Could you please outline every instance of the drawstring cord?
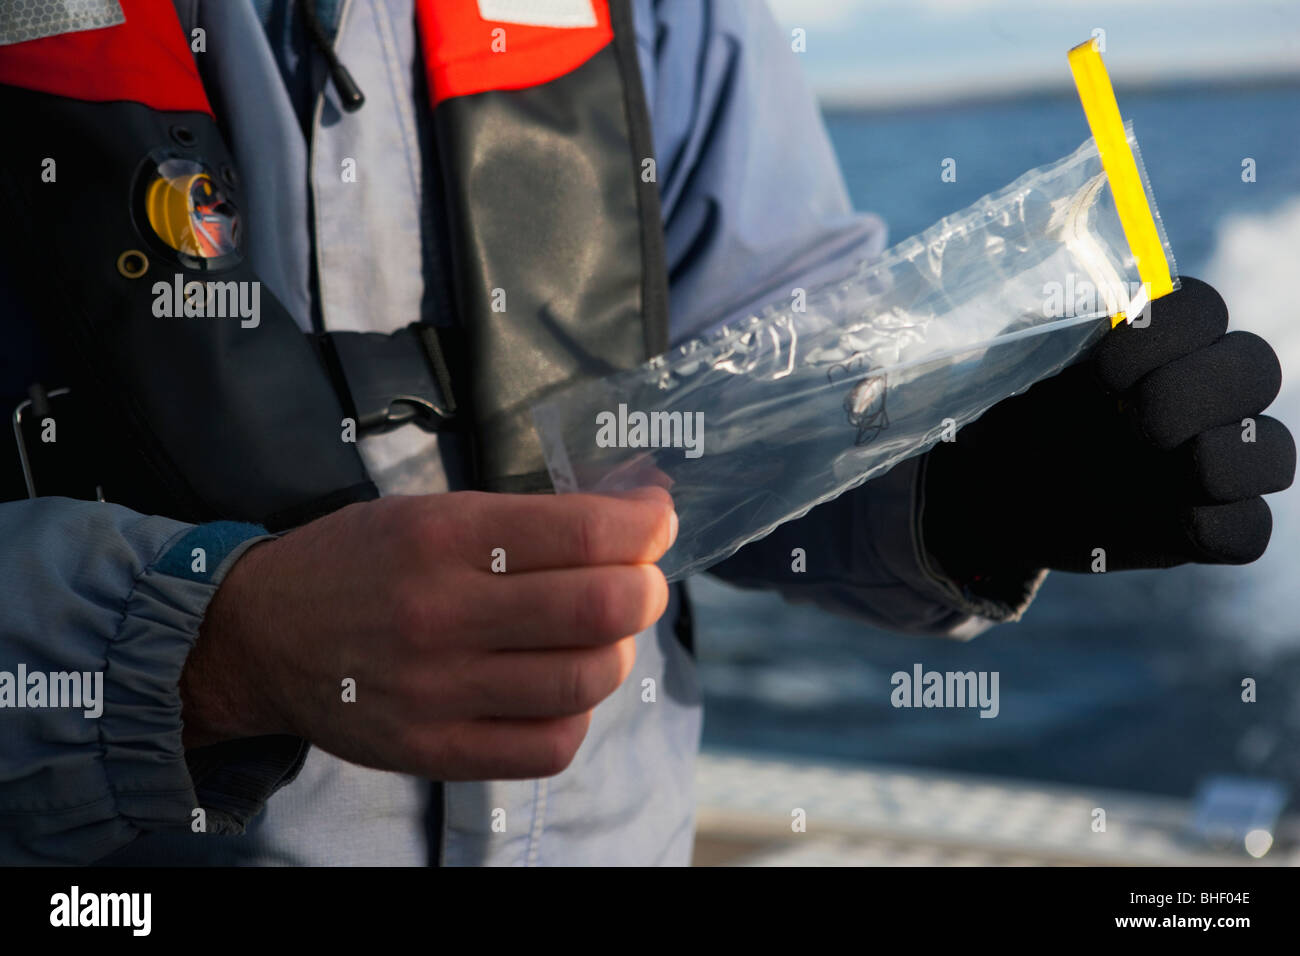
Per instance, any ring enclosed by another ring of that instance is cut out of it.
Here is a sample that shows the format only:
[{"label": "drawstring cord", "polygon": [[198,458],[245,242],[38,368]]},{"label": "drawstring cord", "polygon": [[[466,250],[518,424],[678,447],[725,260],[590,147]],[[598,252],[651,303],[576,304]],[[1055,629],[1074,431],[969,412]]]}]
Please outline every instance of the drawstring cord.
[{"label": "drawstring cord", "polygon": [[349,72],[338,59],[331,42],[324,32],[316,12],[314,0],[298,0],[298,5],[308,34],[312,42],[324,57],[329,68],[332,80],[341,101],[342,108],[349,113],[357,111],[365,102],[364,95]]}]

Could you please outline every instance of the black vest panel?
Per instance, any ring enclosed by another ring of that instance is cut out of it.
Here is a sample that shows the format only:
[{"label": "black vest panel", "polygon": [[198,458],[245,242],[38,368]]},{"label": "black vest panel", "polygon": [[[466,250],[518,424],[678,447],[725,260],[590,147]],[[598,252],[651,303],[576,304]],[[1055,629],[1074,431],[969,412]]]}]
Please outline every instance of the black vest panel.
[{"label": "black vest panel", "polygon": [[628,5],[617,0],[610,4],[615,40],[574,71],[535,87],[478,93],[446,99],[435,108],[435,127],[451,219],[457,305],[466,330],[468,393],[457,397],[471,407],[478,485],[488,491],[550,491],[550,484],[529,409],[536,401],[574,382],[633,367],[668,349],[667,279],[656,181],[648,172],[654,155]]},{"label": "black vest panel", "polygon": [[[343,441],[343,408],[321,363],[295,322],[265,287],[261,287],[259,325],[245,328],[238,317],[157,317],[154,312],[156,282],[257,281],[246,260],[215,270],[190,269],[162,244],[142,219],[137,191],[142,169],[151,153],[200,160],[217,173],[229,171],[223,185],[238,206],[239,194],[232,161],[211,118],[201,113],[167,113],[129,102],[89,103],[11,88],[0,88],[0,110],[9,136],[0,170],[0,196],[5,208],[5,256],[59,370],[45,387],[71,386],[77,413],[67,419],[90,424],[61,439],[82,443],[78,467],[92,472],[107,501],[188,521],[234,519],[260,522],[273,529],[290,527],[352,501],[376,497],[354,445]],[[122,253],[133,250],[145,253],[149,267],[139,278],[127,278],[117,266]],[[44,158],[56,160],[57,180],[42,182]]]}]

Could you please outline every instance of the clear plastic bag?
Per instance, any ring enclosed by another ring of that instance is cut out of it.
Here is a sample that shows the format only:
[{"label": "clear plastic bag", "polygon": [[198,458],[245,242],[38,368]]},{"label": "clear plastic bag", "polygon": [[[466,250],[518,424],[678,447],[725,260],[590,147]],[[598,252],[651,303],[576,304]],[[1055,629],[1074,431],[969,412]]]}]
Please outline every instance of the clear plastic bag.
[{"label": "clear plastic bag", "polygon": [[[846,263],[842,278],[805,290],[671,350],[637,369],[571,388],[533,408],[556,492],[612,493],[655,483],[671,491],[680,521],[679,538],[659,564],[671,581],[704,569],[787,521],[926,450],[1001,401],[1076,361],[1119,315],[1139,316],[1148,298],[1121,225],[1095,143],[1090,139],[1071,155],[1029,173],[868,262]],[[1172,274],[1174,263],[1143,173],[1141,179]],[[1141,166],[1131,128],[1126,128],[1130,147]]]}]

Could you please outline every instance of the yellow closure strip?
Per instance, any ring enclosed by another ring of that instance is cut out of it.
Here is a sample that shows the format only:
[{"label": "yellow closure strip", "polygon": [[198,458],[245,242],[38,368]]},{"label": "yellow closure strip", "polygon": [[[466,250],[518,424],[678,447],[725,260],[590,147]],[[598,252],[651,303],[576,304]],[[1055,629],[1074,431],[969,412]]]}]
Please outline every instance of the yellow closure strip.
[{"label": "yellow closure strip", "polygon": [[[1150,290],[1150,299],[1154,300],[1174,290],[1170,271],[1133,154],[1129,146],[1123,123],[1109,78],[1100,55],[1091,40],[1070,49],[1068,58],[1073,77],[1114,198],[1118,215],[1141,279]],[[1123,314],[1113,318],[1113,325],[1123,320]]]}]

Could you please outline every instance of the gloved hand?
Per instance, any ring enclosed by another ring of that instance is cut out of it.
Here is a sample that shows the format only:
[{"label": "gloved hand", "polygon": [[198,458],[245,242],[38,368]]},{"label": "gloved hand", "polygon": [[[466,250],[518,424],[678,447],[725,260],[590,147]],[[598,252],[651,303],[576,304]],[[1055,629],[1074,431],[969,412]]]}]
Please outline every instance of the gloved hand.
[{"label": "gloved hand", "polygon": [[1228,310],[1215,289],[1197,279],[1183,278],[1181,290],[1152,302],[1149,327],[1117,326],[1104,336],[1089,359],[998,405],[925,456],[921,521],[923,542],[930,560],[965,590],[1010,593],[1041,568],[1082,572],[1097,569],[1094,549],[1104,549],[1104,570],[1168,567],[1188,562],[1243,565],[1263,554],[1272,531],[1271,512],[1261,495],[1286,489],[1295,477],[1295,441],[1283,423],[1259,414],[1277,396],[1282,376],[1277,356],[1263,339],[1244,330],[1226,333]]}]

